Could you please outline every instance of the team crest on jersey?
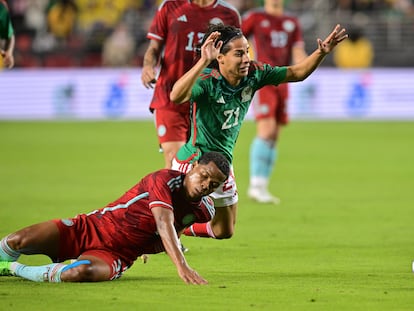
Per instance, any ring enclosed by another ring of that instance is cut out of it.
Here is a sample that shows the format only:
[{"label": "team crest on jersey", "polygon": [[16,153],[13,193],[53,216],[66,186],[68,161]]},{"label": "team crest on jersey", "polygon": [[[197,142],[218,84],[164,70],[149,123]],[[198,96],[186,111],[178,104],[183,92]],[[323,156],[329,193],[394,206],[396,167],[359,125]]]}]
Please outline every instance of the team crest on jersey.
[{"label": "team crest on jersey", "polygon": [[224,24],[224,23],[220,18],[216,17],[212,18],[209,22],[211,24],[215,25],[220,24]]},{"label": "team crest on jersey", "polygon": [[267,19],[263,20],[262,20],[260,24],[260,25],[262,28],[266,28],[270,27],[270,21]]},{"label": "team crest on jersey", "polygon": [[284,21],[283,25],[283,29],[287,32],[291,32],[295,29],[295,25],[292,21],[288,20]]},{"label": "team crest on jersey", "polygon": [[252,88],[249,86],[248,86],[244,88],[241,94],[242,100],[242,102],[250,101],[252,97]]},{"label": "team crest on jersey", "polygon": [[162,125],[159,126],[157,130],[158,134],[159,137],[163,137],[166,133],[167,131],[166,126],[162,124]]}]

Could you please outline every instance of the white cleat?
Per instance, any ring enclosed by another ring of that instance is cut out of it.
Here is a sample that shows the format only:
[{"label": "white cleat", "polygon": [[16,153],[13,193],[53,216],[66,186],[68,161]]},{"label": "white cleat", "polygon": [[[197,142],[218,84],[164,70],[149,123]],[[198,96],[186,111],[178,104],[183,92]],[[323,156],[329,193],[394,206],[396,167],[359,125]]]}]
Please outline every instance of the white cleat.
[{"label": "white cleat", "polygon": [[180,244],[181,251],[184,253],[188,252],[190,250],[182,244],[181,240],[179,240]]},{"label": "white cleat", "polygon": [[255,188],[249,188],[248,193],[248,197],[253,200],[259,202],[257,203],[272,204],[276,204],[274,205],[280,204],[280,200],[279,198],[272,195],[265,189]]}]

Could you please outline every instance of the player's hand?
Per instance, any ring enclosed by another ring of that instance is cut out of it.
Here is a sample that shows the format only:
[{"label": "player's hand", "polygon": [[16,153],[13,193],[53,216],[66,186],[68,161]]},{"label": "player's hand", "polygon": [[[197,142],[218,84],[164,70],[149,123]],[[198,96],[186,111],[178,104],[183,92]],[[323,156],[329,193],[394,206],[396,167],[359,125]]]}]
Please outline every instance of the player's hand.
[{"label": "player's hand", "polygon": [[14,66],[14,58],[12,54],[5,51],[1,49],[0,50],[0,54],[3,58],[3,62],[5,67],[10,69],[11,68]]},{"label": "player's hand", "polygon": [[187,266],[186,267],[178,270],[178,273],[181,279],[187,284],[203,285],[208,284],[207,280],[206,280],[199,275],[196,271]]},{"label": "player's hand", "polygon": [[148,89],[153,89],[156,82],[156,78],[155,78],[157,73],[155,69],[149,66],[144,66],[142,69],[141,79],[144,86],[145,87]]},{"label": "player's hand", "polygon": [[337,24],[334,29],[328,37],[323,41],[319,38],[317,39],[318,45],[319,50],[324,54],[328,54],[329,53],[334,49],[336,45],[347,38],[348,38],[348,34],[346,33],[346,29]]},{"label": "player's hand", "polygon": [[220,36],[220,32],[212,32],[203,44],[201,48],[201,58],[205,59],[209,62],[215,60],[219,53],[223,43],[224,42],[220,41],[216,44],[216,42]]}]

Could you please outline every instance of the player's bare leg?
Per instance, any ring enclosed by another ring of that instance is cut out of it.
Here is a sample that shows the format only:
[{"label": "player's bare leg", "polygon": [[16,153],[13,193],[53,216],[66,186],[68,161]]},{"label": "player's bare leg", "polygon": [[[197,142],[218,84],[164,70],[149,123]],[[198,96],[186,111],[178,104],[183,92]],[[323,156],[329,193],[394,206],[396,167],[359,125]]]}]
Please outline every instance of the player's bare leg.
[{"label": "player's bare leg", "polygon": [[172,163],[173,158],[180,148],[180,147],[184,145],[186,143],[183,141],[173,141],[169,142],[165,142],[161,144],[162,151],[164,156],[165,165],[164,167],[168,169],[171,169]]},{"label": "player's bare leg", "polygon": [[210,225],[216,239],[228,239],[232,237],[234,233],[236,221],[237,209],[237,203],[229,206],[220,207],[216,207],[216,213],[214,217],[210,222]]},{"label": "player's bare leg", "polygon": [[100,258],[93,256],[80,256],[76,261],[65,267],[61,273],[60,278],[62,282],[95,282],[106,281],[110,280],[111,270],[110,266],[106,262]]}]

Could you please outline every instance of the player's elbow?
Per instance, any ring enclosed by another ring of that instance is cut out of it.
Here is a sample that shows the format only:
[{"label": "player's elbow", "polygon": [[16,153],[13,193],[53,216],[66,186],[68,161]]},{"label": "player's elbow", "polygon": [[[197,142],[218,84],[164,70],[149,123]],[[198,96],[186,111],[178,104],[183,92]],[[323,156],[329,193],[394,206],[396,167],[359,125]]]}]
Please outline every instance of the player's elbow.
[{"label": "player's elbow", "polygon": [[170,94],[170,100],[176,104],[181,104],[189,100],[189,97],[184,94],[179,92],[173,88]]}]

